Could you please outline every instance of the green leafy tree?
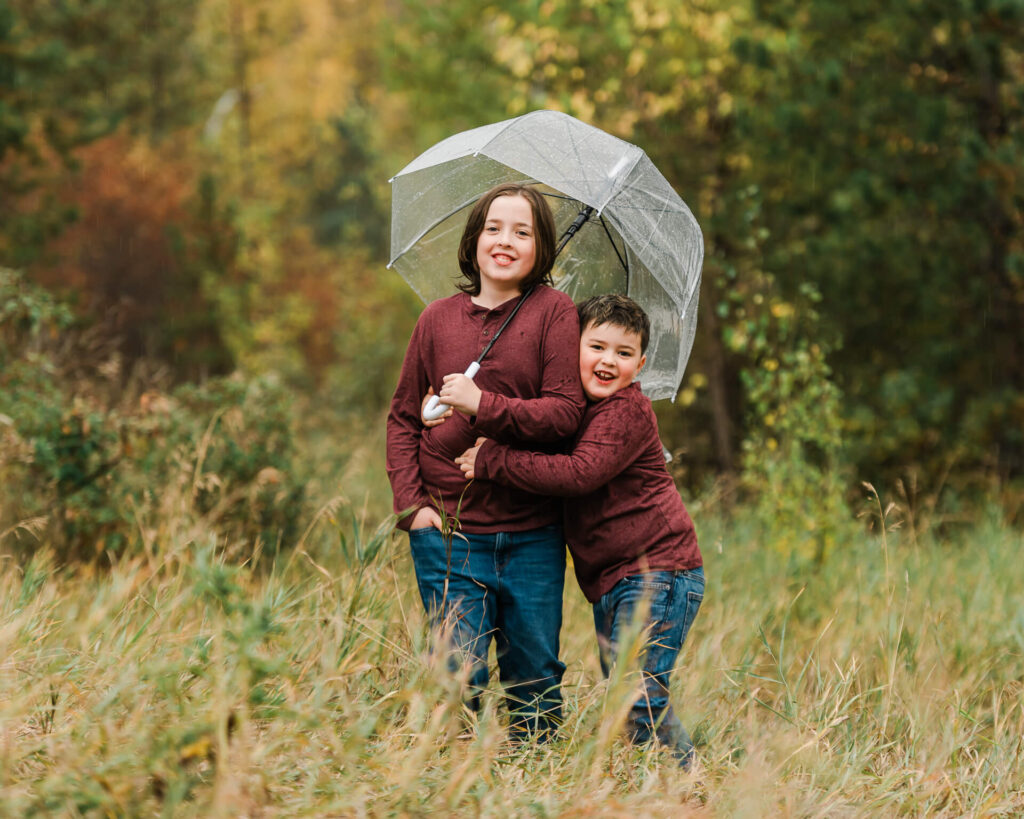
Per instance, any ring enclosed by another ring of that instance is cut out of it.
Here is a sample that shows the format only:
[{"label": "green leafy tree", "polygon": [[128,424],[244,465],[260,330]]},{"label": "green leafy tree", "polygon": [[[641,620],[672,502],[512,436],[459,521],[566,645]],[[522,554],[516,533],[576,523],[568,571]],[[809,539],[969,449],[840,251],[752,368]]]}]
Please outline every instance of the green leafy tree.
[{"label": "green leafy tree", "polygon": [[756,93],[739,99],[736,126],[752,154],[751,175],[764,192],[765,262],[788,294],[810,280],[821,290],[823,323],[844,341],[829,357],[845,392],[848,448],[863,476],[893,478],[909,468],[923,469],[937,481],[951,455],[969,469],[997,467],[1004,475],[1020,475],[1024,467],[1019,396],[1024,388],[1024,283],[1020,271],[1022,133],[1024,8],[1001,2],[877,4],[869,8],[826,2],[761,4],[756,28],[735,42],[735,50],[761,78]]}]

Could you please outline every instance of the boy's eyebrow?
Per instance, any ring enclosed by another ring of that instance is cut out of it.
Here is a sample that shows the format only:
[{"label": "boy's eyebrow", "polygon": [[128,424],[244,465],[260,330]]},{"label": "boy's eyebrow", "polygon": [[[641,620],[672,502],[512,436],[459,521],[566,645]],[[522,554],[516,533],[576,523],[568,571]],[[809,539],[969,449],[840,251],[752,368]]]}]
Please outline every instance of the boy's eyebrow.
[{"label": "boy's eyebrow", "polygon": [[[533,224],[528,222],[522,221],[514,222],[512,226],[521,227],[519,226],[532,228]],[[496,218],[488,218],[485,222],[485,224],[496,223],[502,223],[503,220]]]},{"label": "boy's eyebrow", "polygon": [[[611,342],[601,336],[591,335],[591,341],[598,341],[602,344],[610,344]],[[615,347],[628,347],[632,350],[634,350],[641,345],[638,344],[632,344],[628,343],[622,344],[616,344]],[[593,331],[589,325],[586,328],[580,331],[580,336],[582,339],[585,334]],[[632,331],[627,335],[635,335]]]}]

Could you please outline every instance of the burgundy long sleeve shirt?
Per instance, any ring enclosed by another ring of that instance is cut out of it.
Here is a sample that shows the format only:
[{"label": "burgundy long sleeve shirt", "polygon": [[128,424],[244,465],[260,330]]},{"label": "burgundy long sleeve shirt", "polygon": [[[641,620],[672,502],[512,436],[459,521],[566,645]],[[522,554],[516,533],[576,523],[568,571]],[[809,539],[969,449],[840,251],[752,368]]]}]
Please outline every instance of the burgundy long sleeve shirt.
[{"label": "burgundy long sleeve shirt", "polygon": [[565,532],[579,585],[590,602],[596,602],[624,577],[644,571],[693,569],[703,564],[693,523],[666,468],[655,414],[637,382],[605,399],[588,406],[570,454],[547,454],[514,449],[499,442],[486,441],[477,454],[474,472],[479,479],[517,487],[524,491],[563,496]]},{"label": "burgundy long sleeve shirt", "polygon": [[[425,428],[420,416],[422,398],[431,386],[438,393],[445,375],[463,372],[488,343],[519,299],[512,299],[491,310],[475,305],[464,292],[429,304],[422,313],[412,335],[388,414],[386,467],[393,491],[395,513],[443,503],[447,515],[457,515],[464,532],[523,531],[561,522],[561,501],[518,486],[479,481],[468,483],[453,460],[483,436],[510,446],[556,451],[558,444],[576,433],[586,404],[579,376],[579,325],[575,306],[568,296],[547,286],[537,286],[489,352],[474,380],[483,392],[477,416],[468,418],[458,411],[437,427]],[[401,528],[409,529],[411,514],[398,523]]]}]

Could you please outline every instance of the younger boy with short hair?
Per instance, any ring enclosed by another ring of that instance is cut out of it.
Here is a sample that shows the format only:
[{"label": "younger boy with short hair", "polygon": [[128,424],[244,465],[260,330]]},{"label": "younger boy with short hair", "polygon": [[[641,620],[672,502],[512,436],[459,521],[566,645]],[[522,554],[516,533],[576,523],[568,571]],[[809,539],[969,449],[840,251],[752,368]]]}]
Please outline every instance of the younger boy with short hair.
[{"label": "younger boy with short hair", "polygon": [[668,687],[671,672],[704,596],[704,575],[693,523],[666,468],[655,415],[634,377],[643,369],[650,329],[648,317],[634,301],[618,294],[590,298],[578,307],[581,328],[580,371],[588,405],[569,454],[553,455],[515,449],[483,438],[456,460],[468,478],[493,481],[535,493],[564,496],[564,528],[579,585],[592,606],[605,676],[620,648],[620,639],[633,620],[638,604],[649,601],[648,636],[643,659],[644,694],[631,709],[626,731],[634,742],[645,743],[656,739],[669,748],[686,768],[694,757],[691,739],[669,704]]}]

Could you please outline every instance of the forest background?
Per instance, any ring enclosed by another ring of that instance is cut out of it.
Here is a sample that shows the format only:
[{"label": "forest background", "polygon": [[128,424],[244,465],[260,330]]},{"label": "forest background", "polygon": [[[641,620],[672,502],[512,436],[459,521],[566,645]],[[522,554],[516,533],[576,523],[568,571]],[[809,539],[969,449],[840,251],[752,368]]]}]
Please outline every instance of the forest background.
[{"label": "forest background", "polygon": [[[987,498],[1018,518],[1024,459],[1024,250],[1022,243],[1022,10],[1016,2],[913,3],[848,9],[837,3],[521,2],[482,12],[476,4],[414,0],[367,6],[342,0],[243,0],[5,2],[0,9],[0,78],[6,87],[0,115],[0,261],[23,274],[5,283],[7,356],[13,354],[14,291],[37,283],[73,307],[72,327],[105,336],[105,349],[75,363],[103,369],[109,395],[62,394],[66,410],[48,431],[8,406],[23,438],[59,434],[68,414],[99,413],[87,437],[117,428],[111,398],[145,367],[160,369],[160,390],[229,373],[271,377],[292,397],[377,425],[420,304],[386,268],[390,176],[425,148],[451,133],[541,108],[557,108],[640,145],[690,205],[707,240],[698,339],[678,401],[657,407],[668,447],[679,454],[677,476],[686,488],[778,485],[776,494],[820,501],[823,474],[845,494],[865,480],[902,493],[909,505],[961,518]],[[83,480],[123,451],[97,439],[78,465]]]},{"label": "forest background", "polygon": [[[112,566],[214,542],[222,559],[286,553],[371,563],[382,543],[364,532],[393,525],[383,466],[383,420],[409,333],[422,304],[386,265],[391,176],[420,152],[451,133],[543,108],[559,109],[641,146],[690,206],[705,235],[699,333],[678,399],[655,405],[674,476],[697,519],[713,531],[727,519],[796,575],[804,565],[822,566],[864,528],[865,497],[876,536],[895,526],[941,555],[989,522],[1018,543],[1024,496],[1024,6],[1016,0],[910,0],[898,4],[825,0],[519,0],[489,6],[457,0],[0,0],[0,550],[24,570],[21,601],[63,565]],[[227,587],[207,578],[228,617],[247,611]],[[54,721],[34,703],[34,731]],[[252,694],[271,673],[249,669]]]}]

